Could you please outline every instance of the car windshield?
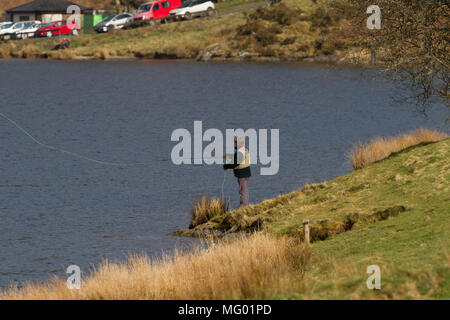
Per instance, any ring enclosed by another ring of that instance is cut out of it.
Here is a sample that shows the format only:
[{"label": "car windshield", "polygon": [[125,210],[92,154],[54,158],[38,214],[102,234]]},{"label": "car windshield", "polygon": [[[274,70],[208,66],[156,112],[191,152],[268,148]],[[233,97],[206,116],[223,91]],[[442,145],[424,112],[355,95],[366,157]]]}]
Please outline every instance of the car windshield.
[{"label": "car windshield", "polygon": [[187,1],[182,4],[179,8],[185,8],[190,6],[193,5],[194,1],[195,0],[190,0],[192,1]]},{"label": "car windshield", "polygon": [[112,15],[105,18],[105,19],[100,22],[102,23],[106,23],[112,20],[115,16],[116,15]]},{"label": "car windshield", "polygon": [[49,23],[44,24],[40,27],[51,27],[49,26],[53,25],[54,22],[51,22]]},{"label": "car windshield", "polygon": [[139,7],[137,12],[140,13],[146,12],[150,11],[151,8],[153,3],[149,3],[149,4],[142,5]]},{"label": "car windshield", "polygon": [[0,29],[4,29],[9,28],[13,25],[13,23],[10,23],[6,24],[0,27]]},{"label": "car windshield", "polygon": [[35,23],[28,28],[31,29],[40,28],[42,25],[39,23]]}]

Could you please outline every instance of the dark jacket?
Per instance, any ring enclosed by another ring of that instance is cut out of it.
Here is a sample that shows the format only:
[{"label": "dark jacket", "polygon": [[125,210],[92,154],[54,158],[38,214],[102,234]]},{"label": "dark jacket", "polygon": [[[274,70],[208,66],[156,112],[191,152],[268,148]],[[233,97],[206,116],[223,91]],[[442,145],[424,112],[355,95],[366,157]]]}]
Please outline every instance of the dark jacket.
[{"label": "dark jacket", "polygon": [[[247,149],[245,149],[245,159],[246,160],[242,161],[242,153],[238,152],[238,150],[235,151],[234,155],[234,159],[233,163],[229,164],[224,164],[223,167],[225,170],[228,169],[233,169],[233,170],[235,177],[240,178],[248,178],[251,176],[250,161],[249,154]],[[238,155],[240,155],[240,158],[238,162],[238,159]]]}]

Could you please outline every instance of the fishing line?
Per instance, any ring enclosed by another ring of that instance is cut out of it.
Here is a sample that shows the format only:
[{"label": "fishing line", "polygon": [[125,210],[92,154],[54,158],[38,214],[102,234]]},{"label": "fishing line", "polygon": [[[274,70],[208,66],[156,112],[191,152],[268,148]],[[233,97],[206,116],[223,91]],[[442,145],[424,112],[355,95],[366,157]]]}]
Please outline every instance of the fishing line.
[{"label": "fishing line", "polygon": [[224,186],[226,178],[226,172],[224,169],[224,175],[222,184],[221,189],[221,191],[222,199],[225,200],[224,195]]},{"label": "fishing line", "polygon": [[[2,117],[12,124],[23,133],[27,136],[33,141],[40,146],[50,150],[57,151],[66,154],[88,161],[100,164],[108,165],[113,166],[146,166],[153,165],[153,163],[147,162],[142,162],[128,163],[105,161],[96,159],[74,152],[46,144],[41,141],[35,137],[25,129],[16,122],[4,114],[0,112],[0,116]],[[202,159],[200,160],[211,159],[222,159],[222,157],[206,157],[202,158],[193,158],[193,160]],[[189,158],[183,158],[183,160],[192,160]]]},{"label": "fishing line", "polygon": [[118,162],[104,161],[96,159],[74,152],[69,151],[64,149],[53,146],[47,144],[42,142],[31,134],[25,129],[13,120],[4,114],[0,112],[0,116],[2,117],[11,123],[23,133],[36,143],[42,147],[46,148],[50,150],[57,151],[66,154],[88,161],[100,164],[108,165],[113,166],[145,166],[152,164],[149,162],[124,163]]},{"label": "fishing line", "polygon": [[[70,151],[64,149],[49,145],[41,141],[35,137],[25,129],[16,122],[1,112],[0,111],[0,116],[5,119],[12,124],[23,133],[33,141],[40,146],[47,149],[59,152],[88,161],[100,164],[112,166],[143,166],[152,165],[152,163],[148,162],[125,163],[117,162],[105,161],[96,159]],[[226,171],[224,171],[224,175],[221,188],[222,199],[224,199],[224,186],[226,179]],[[202,158],[205,159],[222,159],[222,157],[213,157],[211,158]]]}]

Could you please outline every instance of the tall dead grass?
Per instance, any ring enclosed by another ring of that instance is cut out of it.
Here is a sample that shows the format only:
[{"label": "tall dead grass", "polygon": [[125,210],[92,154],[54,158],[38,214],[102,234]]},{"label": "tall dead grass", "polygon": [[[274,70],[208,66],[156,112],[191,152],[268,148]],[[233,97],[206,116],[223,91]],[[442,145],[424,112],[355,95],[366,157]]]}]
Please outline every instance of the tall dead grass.
[{"label": "tall dead grass", "polygon": [[201,224],[205,223],[214,217],[224,214],[228,210],[226,200],[222,198],[212,198],[209,196],[203,196],[200,200],[194,204],[190,212],[192,218],[190,228],[193,228]]},{"label": "tall dead grass", "polygon": [[293,285],[293,280],[301,276],[310,257],[310,250],[308,246],[289,238],[275,238],[262,234],[254,234],[247,237],[242,236],[233,240],[212,243],[205,249],[198,247],[187,253],[176,252],[171,256],[165,255],[158,259],[151,260],[145,255],[132,256],[124,263],[112,263],[107,261],[81,282],[81,289],[69,290],[66,285],[66,281],[62,279],[53,279],[49,284],[26,285],[23,289],[12,288],[0,295],[0,299],[43,299],[47,300],[58,299],[66,300],[97,299],[113,300],[118,299],[265,299],[284,292]]},{"label": "tall dead grass", "polygon": [[48,57],[49,59],[58,60],[72,60],[76,59],[76,54],[74,50],[68,49],[64,49],[66,50],[62,50],[52,51]]},{"label": "tall dead grass", "polygon": [[411,132],[392,137],[377,137],[366,143],[357,143],[349,153],[349,158],[351,159],[354,170],[361,169],[377,161],[383,160],[391,155],[392,153],[399,152],[409,147],[425,142],[437,142],[450,137],[446,134],[433,129],[420,128]]}]

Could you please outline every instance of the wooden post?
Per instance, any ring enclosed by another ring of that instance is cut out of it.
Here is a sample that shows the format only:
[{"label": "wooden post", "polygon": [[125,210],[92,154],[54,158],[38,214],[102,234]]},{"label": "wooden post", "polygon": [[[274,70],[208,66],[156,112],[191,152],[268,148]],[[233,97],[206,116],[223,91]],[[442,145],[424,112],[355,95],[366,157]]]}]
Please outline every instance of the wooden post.
[{"label": "wooden post", "polygon": [[303,224],[304,238],[305,243],[310,244],[310,233],[309,224],[309,220],[303,220]]}]

